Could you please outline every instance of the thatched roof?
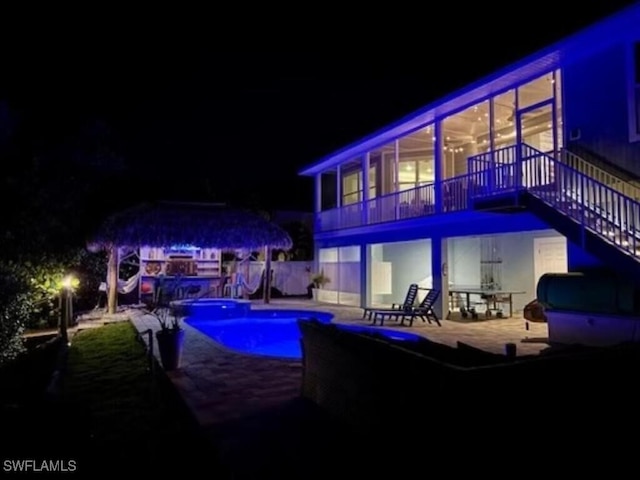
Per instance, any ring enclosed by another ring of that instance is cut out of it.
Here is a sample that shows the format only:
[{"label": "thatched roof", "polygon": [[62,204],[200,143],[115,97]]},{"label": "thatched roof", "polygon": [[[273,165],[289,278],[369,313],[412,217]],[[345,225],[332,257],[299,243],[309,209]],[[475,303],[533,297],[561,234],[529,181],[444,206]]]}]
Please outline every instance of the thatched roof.
[{"label": "thatched roof", "polygon": [[125,247],[165,247],[178,244],[185,245],[192,245],[204,248],[237,249],[257,249],[267,246],[286,249],[291,248],[292,242],[289,236],[281,227],[250,211],[232,208],[217,204],[164,202],[140,205],[109,217],[88,243],[90,250],[97,250],[114,245]]}]

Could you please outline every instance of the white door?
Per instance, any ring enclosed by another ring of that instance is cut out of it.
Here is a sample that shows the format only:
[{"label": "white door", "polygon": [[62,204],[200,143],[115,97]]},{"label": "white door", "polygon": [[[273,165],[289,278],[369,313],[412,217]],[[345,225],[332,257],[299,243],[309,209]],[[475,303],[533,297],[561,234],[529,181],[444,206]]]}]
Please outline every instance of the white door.
[{"label": "white door", "polygon": [[546,273],[567,273],[568,269],[567,252],[567,245],[566,238],[562,237],[544,237],[542,238],[534,238],[534,287],[537,289],[538,282],[541,276]]}]

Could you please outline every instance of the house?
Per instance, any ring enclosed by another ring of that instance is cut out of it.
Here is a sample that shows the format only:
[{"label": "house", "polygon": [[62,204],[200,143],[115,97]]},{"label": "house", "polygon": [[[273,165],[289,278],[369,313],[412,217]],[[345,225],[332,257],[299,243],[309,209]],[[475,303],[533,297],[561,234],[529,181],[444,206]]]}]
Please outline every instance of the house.
[{"label": "house", "polygon": [[[314,236],[318,266],[331,280],[324,301],[359,306],[401,302],[410,283],[442,291],[437,307],[440,316],[462,312],[480,302],[476,290],[505,291],[501,301],[511,300],[510,309],[501,304],[488,314],[508,316],[536,298],[536,283],[543,273],[575,271],[604,264],[633,275],[640,274],[640,238],[635,227],[640,224],[640,91],[640,4],[636,4],[588,28],[429,105],[301,170],[300,174],[315,178],[315,221]],[[335,185],[336,201],[324,206],[322,188]]]}]

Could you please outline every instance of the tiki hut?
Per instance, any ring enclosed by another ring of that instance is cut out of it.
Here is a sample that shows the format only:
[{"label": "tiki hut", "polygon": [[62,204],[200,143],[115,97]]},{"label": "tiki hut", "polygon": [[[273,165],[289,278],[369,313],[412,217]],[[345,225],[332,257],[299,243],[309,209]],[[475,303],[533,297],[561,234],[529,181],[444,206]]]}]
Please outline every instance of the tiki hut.
[{"label": "tiki hut", "polygon": [[108,292],[108,311],[113,314],[117,309],[118,251],[120,247],[138,248],[143,247],[167,247],[178,244],[195,245],[201,248],[212,248],[224,250],[232,250],[243,249],[253,251],[265,249],[265,298],[267,302],[270,289],[270,250],[274,248],[289,249],[292,245],[290,237],[282,228],[256,213],[247,210],[231,208],[221,204],[199,203],[158,202],[142,204],[108,217],[88,243],[88,248],[93,251],[105,250],[109,251]]}]

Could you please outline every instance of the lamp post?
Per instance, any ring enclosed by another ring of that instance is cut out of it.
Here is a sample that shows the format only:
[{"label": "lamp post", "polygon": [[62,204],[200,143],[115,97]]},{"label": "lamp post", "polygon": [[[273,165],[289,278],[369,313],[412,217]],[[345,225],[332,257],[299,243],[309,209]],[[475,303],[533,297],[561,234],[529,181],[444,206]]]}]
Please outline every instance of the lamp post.
[{"label": "lamp post", "polygon": [[71,275],[66,275],[62,281],[61,304],[60,337],[65,344],[68,344],[68,327],[71,321],[73,314],[73,306],[72,299],[74,286],[77,284],[77,280]]}]

